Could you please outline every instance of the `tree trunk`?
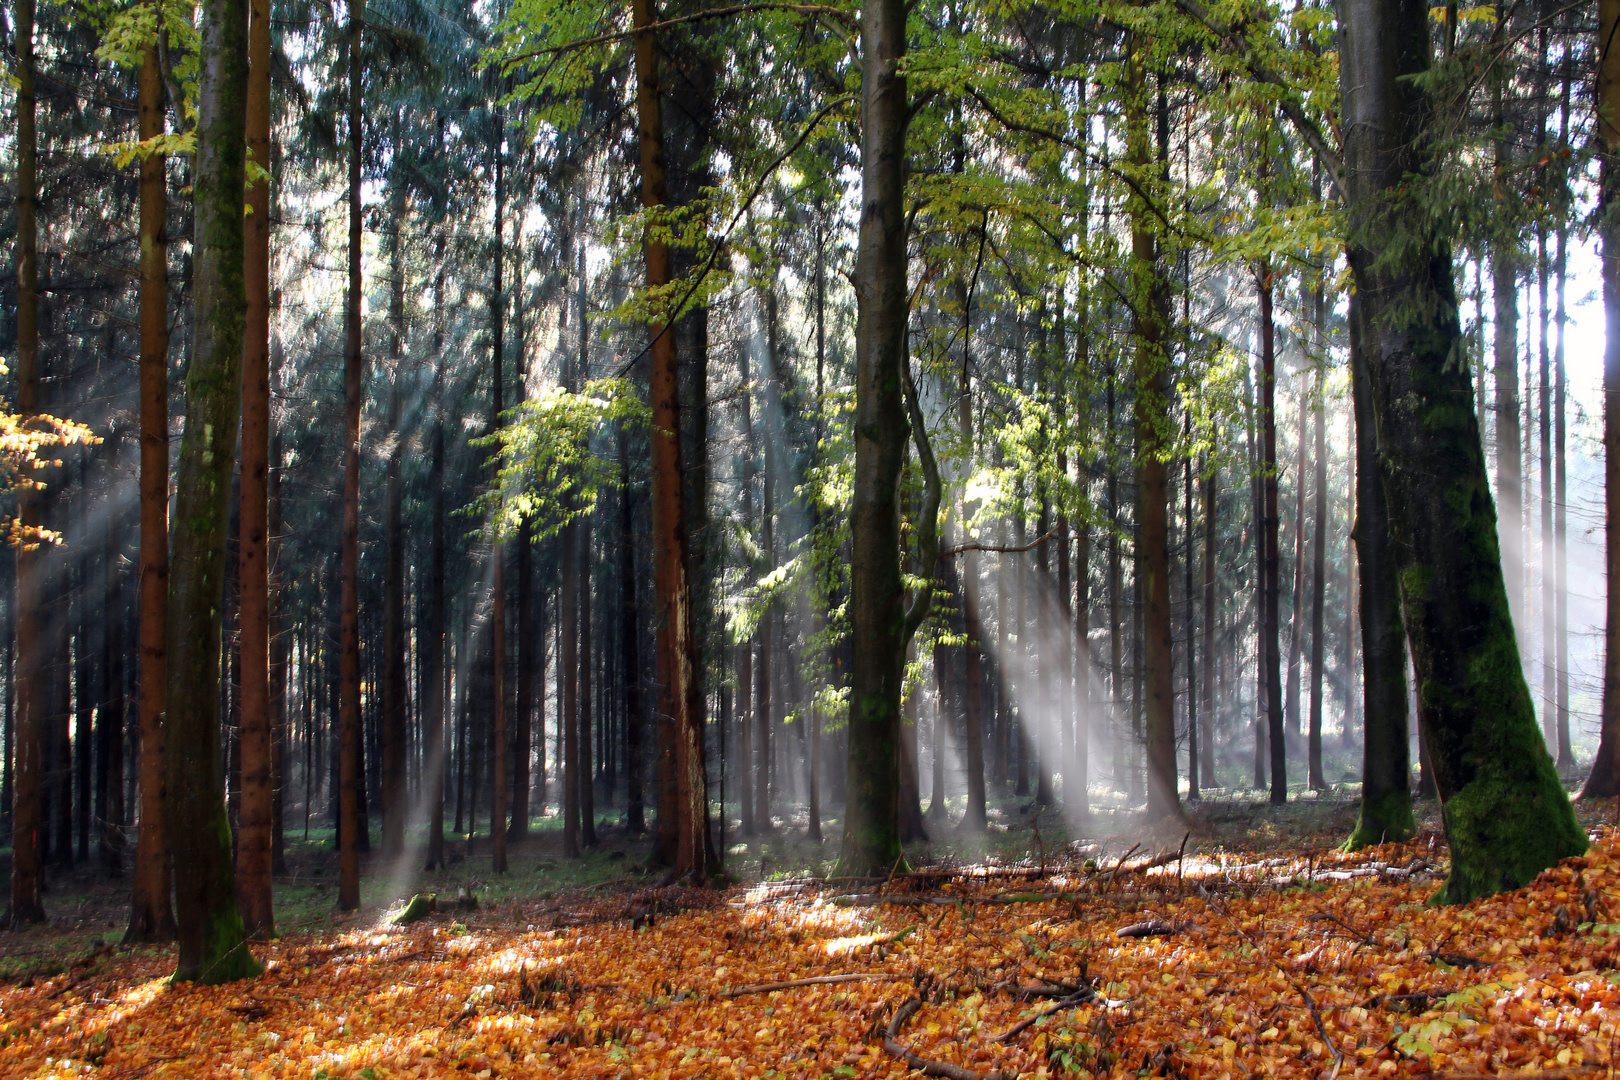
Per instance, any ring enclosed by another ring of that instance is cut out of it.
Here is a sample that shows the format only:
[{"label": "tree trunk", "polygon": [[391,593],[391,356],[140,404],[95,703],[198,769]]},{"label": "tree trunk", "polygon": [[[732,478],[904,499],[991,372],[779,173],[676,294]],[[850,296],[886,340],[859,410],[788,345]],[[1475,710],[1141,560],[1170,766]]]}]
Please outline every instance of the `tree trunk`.
[{"label": "tree trunk", "polygon": [[581,841],[587,849],[597,845],[594,805],[594,774],[592,744],[593,732],[592,667],[595,661],[592,644],[593,600],[593,570],[592,519],[586,516],[577,530],[580,547],[579,584],[578,590],[579,650],[578,742],[579,752],[578,780],[579,786]]},{"label": "tree trunk", "polygon": [[[239,801],[239,833],[236,860],[238,895],[248,935],[257,941],[275,938],[270,853],[272,805],[269,658],[268,504],[270,258],[269,253],[270,194],[268,180],[260,179],[247,187],[248,214],[245,220],[247,322],[242,378],[238,590],[241,795]],[[269,164],[270,110],[270,49],[269,0],[250,0],[246,134],[249,157],[262,168]]]},{"label": "tree trunk", "polygon": [[[507,872],[508,746],[506,716],[506,616],[504,543],[499,532],[500,500],[499,453],[492,449],[490,463],[492,487],[497,496],[491,551],[491,667],[492,717],[490,752],[492,756],[491,789],[492,805],[490,826],[493,873]],[[493,148],[494,170],[494,277],[491,298],[491,408],[489,424],[491,436],[499,436],[503,406],[505,302],[504,291],[504,135],[502,119],[497,112]]]},{"label": "tree trunk", "polygon": [[[1142,604],[1142,654],[1144,726],[1147,773],[1147,815],[1150,820],[1181,816],[1177,785],[1169,541],[1169,483],[1168,478],[1170,365],[1163,343],[1168,284],[1161,270],[1152,211],[1145,196],[1133,194],[1128,203],[1132,240],[1131,283],[1132,304],[1136,312],[1134,362],[1137,502],[1136,506],[1138,586]],[[1152,168],[1146,97],[1146,42],[1133,35],[1128,44],[1126,117],[1129,161],[1142,177]]]},{"label": "tree trunk", "polygon": [[242,385],[245,247],[244,239],[245,109],[247,90],[248,0],[206,0],[201,11],[201,55],[194,182],[195,223],[194,340],[186,381],[186,421],[177,474],[169,605],[166,774],[170,806],[180,940],[174,980],[217,984],[258,974],[263,969],[246,947],[246,929],[237,902],[219,753],[221,621],[231,478],[235,463]]},{"label": "tree trunk", "polygon": [[1410,78],[1428,67],[1428,13],[1423,0],[1339,0],[1343,102],[1351,244],[1349,248],[1368,384],[1409,640],[1422,693],[1421,733],[1442,805],[1453,866],[1438,900],[1456,903],[1521,885],[1563,857],[1582,853],[1588,846],[1538,731],[1515,640],[1469,372],[1454,362],[1459,336],[1450,253],[1441,237],[1404,235],[1394,248],[1394,230],[1418,228],[1393,198],[1427,165],[1420,144],[1431,112],[1427,94]]},{"label": "tree trunk", "polygon": [[570,522],[561,529],[558,539],[561,586],[559,604],[560,648],[558,654],[558,677],[561,694],[559,717],[562,762],[563,844],[565,857],[574,857],[580,854],[580,831],[579,706],[578,610],[579,606],[578,523]]},{"label": "tree trunk", "polygon": [[621,482],[619,536],[620,589],[621,595],[620,650],[623,673],[623,705],[626,728],[627,826],[633,834],[645,831],[643,784],[643,750],[642,746],[643,718],[639,653],[639,614],[635,568],[628,429],[621,422],[617,435]]},{"label": "tree trunk", "polygon": [[848,797],[841,864],[847,874],[887,873],[901,858],[898,815],[904,603],[897,490],[908,441],[902,385],[908,319],[906,225],[904,211],[905,139],[910,109],[903,63],[906,44],[906,9],[902,0],[870,0],[862,7],[862,206],[855,278],[858,315],[855,346],[855,462],[851,511],[851,619],[854,644],[848,726]]},{"label": "tree trunk", "polygon": [[[102,705],[97,711],[98,805],[100,861],[110,877],[122,876],[124,845],[124,727],[125,723],[124,634],[124,605],[122,587],[122,547],[123,515],[114,509],[117,495],[110,494],[104,508],[103,559],[103,628],[99,699]],[[107,435],[108,472],[114,494],[119,485],[118,459],[123,433],[115,426]]]},{"label": "tree trunk", "polygon": [[[168,542],[169,467],[167,217],[165,158],[157,153],[140,160],[140,554],[137,695],[139,754],[137,764],[138,824],[130,919],[123,941],[130,944],[171,940],[177,932],[171,897],[170,853],[165,831],[164,704],[166,689],[166,637],[169,563]],[[138,76],[139,135],[144,141],[162,134],[165,127],[164,90],[155,41],[143,50]],[[22,315],[26,309],[19,289],[19,410],[23,386]],[[20,642],[17,652],[17,687],[26,690],[25,652]],[[22,616],[23,552],[18,552],[19,634]],[[27,735],[26,712],[18,711],[19,752]],[[26,234],[22,219],[25,204],[19,200],[19,242]],[[28,148],[32,141],[19,125],[19,147]],[[19,30],[16,41],[27,40]]]},{"label": "tree trunk", "polygon": [[1270,800],[1274,806],[1286,803],[1286,751],[1281,677],[1279,596],[1280,584],[1279,514],[1276,441],[1276,375],[1273,314],[1273,271],[1264,260],[1258,269],[1261,351],[1261,454],[1262,516],[1260,541],[1264,554],[1261,562],[1263,619],[1261,639],[1267,723],[1266,732],[1269,752]]},{"label": "tree trunk", "polygon": [[[388,313],[390,337],[389,385],[385,419],[384,558],[382,589],[382,652],[380,668],[381,724],[381,796],[383,821],[381,847],[383,858],[391,861],[403,856],[408,801],[407,778],[405,580],[405,537],[402,517],[403,485],[402,474],[403,436],[400,430],[405,357],[405,292],[403,247],[406,224],[405,179],[397,162],[388,181],[389,215],[392,225],[389,247]],[[395,146],[399,145],[401,122],[396,112],[392,125]]]},{"label": "tree trunk", "polygon": [[[656,309],[649,321],[651,364],[652,443],[657,645],[663,682],[659,709],[673,723],[675,787],[675,855],[669,876],[672,881],[689,874],[698,882],[706,881],[716,862],[709,830],[701,687],[679,436],[681,415],[678,358],[671,323],[677,312]],[[659,66],[656,37],[648,27],[656,21],[653,0],[632,0],[632,12],[636,38],[637,105],[643,204],[655,213],[669,204],[665,172]],[[669,242],[656,230],[648,229],[643,242],[649,290],[656,295],[674,280]]]},{"label": "tree trunk", "polygon": [[[1312,790],[1324,790],[1327,786],[1323,772],[1322,751],[1325,571],[1324,563],[1327,520],[1327,451],[1325,431],[1326,400],[1322,390],[1322,372],[1318,369],[1316,400],[1311,404],[1314,412],[1314,520],[1312,544],[1311,607],[1311,691],[1308,730],[1308,781]],[[1315,293],[1316,337],[1319,349],[1325,349],[1325,301],[1319,285]]]},{"label": "tree trunk", "polygon": [[1219,467],[1206,460],[1203,488],[1203,571],[1202,598],[1204,646],[1202,656],[1202,683],[1204,727],[1200,739],[1202,773],[1206,784],[1215,785],[1214,733],[1218,700],[1216,660],[1217,603],[1216,528],[1218,513],[1218,489]]},{"label": "tree trunk", "polygon": [[[18,698],[12,815],[11,926],[44,921],[42,865],[46,825],[43,787],[49,704],[46,648],[42,638],[45,557],[38,544],[23,544],[16,547],[16,689]],[[29,424],[40,413],[37,233],[37,150],[34,33],[35,0],[14,0],[13,30],[18,118],[16,139],[17,215],[17,409],[23,424]],[[20,486],[17,493],[19,523],[26,536],[41,526],[42,497],[39,490]]]},{"label": "tree trunk", "polygon": [[359,538],[360,427],[363,391],[363,331],[361,316],[364,283],[362,269],[362,140],[363,136],[361,39],[364,22],[364,0],[350,0],[349,83],[349,153],[348,172],[349,248],[346,304],[345,393],[345,465],[342,509],[339,671],[339,911],[357,910],[360,900],[359,831],[369,827],[360,816],[361,742],[358,601]]},{"label": "tree trunk", "polygon": [[[1603,299],[1605,318],[1604,388],[1605,514],[1605,554],[1607,582],[1620,583],[1620,529],[1613,524],[1620,521],[1620,50],[1613,47],[1620,30],[1620,0],[1600,0],[1598,38],[1600,61],[1597,82],[1600,183]],[[1604,673],[1599,747],[1591,775],[1581,793],[1584,800],[1620,795],[1620,586],[1607,588]]]},{"label": "tree trunk", "polygon": [[445,412],[444,393],[446,359],[444,347],[445,225],[441,220],[435,241],[435,263],[438,268],[434,291],[433,355],[436,363],[431,402],[433,422],[429,472],[431,511],[427,610],[420,649],[427,683],[424,699],[427,744],[428,844],[424,870],[444,868],[444,787],[446,768],[446,708],[450,686],[446,639],[444,443]]},{"label": "tree trunk", "polygon": [[1289,649],[1285,698],[1285,723],[1289,736],[1296,739],[1301,733],[1302,660],[1305,623],[1306,507],[1306,457],[1308,397],[1308,383],[1305,371],[1301,370],[1298,377],[1299,388],[1296,442],[1294,544]]}]

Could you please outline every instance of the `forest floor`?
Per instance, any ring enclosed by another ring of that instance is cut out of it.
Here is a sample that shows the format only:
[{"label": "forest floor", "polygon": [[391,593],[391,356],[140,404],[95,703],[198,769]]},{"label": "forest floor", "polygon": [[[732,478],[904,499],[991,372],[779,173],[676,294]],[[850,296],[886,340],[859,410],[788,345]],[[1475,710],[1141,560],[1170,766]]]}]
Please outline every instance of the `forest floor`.
[{"label": "forest floor", "polygon": [[[1432,803],[1416,840],[1349,855],[1333,850],[1354,821],[1355,802],[1341,795],[1273,808],[1235,795],[1199,804],[1188,829],[1144,834],[1127,815],[1093,822],[1085,842],[1003,803],[991,835],[972,844],[947,835],[908,850],[915,871],[875,882],[810,879],[836,855],[836,839],[812,845],[786,824],[764,841],[727,838],[731,873],[754,878],[724,889],[663,888],[641,868],[647,841],[607,828],[598,850],[579,863],[560,859],[550,830],[516,846],[512,872],[495,878],[478,852],[425,883],[452,909],[401,927],[390,922],[412,880],[377,869],[366,880],[367,907],[354,916],[332,914],[336,873],[327,838],[293,845],[277,895],[281,939],[254,948],[268,969],[260,978],[223,987],[168,986],[173,949],[119,947],[127,887],[87,869],[53,878],[48,926],[0,935],[0,1077],[282,1077],[306,1080],[431,1076],[796,1077],[903,1076],[920,1067],[940,1076],[1450,1076],[1537,1071],[1543,1077],[1614,1076],[1620,1014],[1620,843],[1613,802],[1580,810],[1595,844],[1523,890],[1460,907],[1425,907],[1447,867]],[[476,910],[453,908],[462,888],[480,897]]]}]

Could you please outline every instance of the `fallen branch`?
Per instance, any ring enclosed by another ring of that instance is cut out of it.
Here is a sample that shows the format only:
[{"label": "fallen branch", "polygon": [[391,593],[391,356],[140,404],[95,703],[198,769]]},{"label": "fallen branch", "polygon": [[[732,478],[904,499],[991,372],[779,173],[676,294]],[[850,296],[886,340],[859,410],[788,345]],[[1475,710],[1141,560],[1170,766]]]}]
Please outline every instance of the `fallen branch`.
[{"label": "fallen branch", "polygon": [[870,981],[901,981],[911,978],[906,975],[886,973],[850,973],[846,974],[821,976],[765,983],[738,988],[720,993],[715,997],[725,999],[810,986]]},{"label": "fallen branch", "polygon": [[887,1026],[883,1043],[885,1051],[892,1056],[901,1059],[909,1068],[920,1071],[925,1076],[943,1077],[947,1080],[1015,1080],[1015,1076],[998,1070],[986,1073],[950,1063],[923,1058],[896,1040],[904,1023],[921,1008],[922,1000],[914,997],[901,1006]]},{"label": "fallen branch", "polygon": [[1161,920],[1153,919],[1122,927],[1115,931],[1116,937],[1129,938],[1142,938],[1154,936],[1166,936],[1176,932],[1176,927],[1169,923]]},{"label": "fallen branch", "polygon": [[1061,999],[1046,1009],[1016,1024],[992,1041],[1005,1044],[1038,1022],[1057,1013],[1077,1006],[1095,998],[1095,992],[1089,987],[1084,987],[1079,991]]}]

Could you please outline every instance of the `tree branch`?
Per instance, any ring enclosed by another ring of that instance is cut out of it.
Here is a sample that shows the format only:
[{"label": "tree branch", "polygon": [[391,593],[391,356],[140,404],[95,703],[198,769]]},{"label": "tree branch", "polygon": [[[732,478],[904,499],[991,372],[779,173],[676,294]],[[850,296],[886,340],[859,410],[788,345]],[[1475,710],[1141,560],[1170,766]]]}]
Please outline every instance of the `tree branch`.
[{"label": "tree branch", "polygon": [[1014,553],[1023,553],[1032,550],[1057,534],[1059,530],[1059,526],[1055,526],[1047,532],[1029,543],[1015,546],[987,545],[972,543],[958,545],[939,553],[938,558],[941,560],[954,557],[965,552]]}]

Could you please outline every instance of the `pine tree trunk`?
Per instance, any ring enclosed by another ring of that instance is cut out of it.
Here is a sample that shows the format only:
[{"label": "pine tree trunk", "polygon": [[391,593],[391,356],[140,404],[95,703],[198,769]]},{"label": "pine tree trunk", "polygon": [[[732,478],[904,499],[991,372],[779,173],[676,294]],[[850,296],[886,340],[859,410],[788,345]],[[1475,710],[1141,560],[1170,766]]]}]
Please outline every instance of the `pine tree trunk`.
[{"label": "pine tree trunk", "polygon": [[339,894],[337,904],[340,911],[356,910],[360,903],[359,832],[369,828],[360,812],[361,760],[360,672],[358,608],[360,441],[360,420],[364,388],[362,307],[364,283],[362,269],[362,155],[363,121],[361,44],[364,21],[364,0],[350,0],[348,118],[349,129],[348,196],[349,226],[348,279],[345,312],[345,464],[342,509],[340,622],[338,699],[339,713]]},{"label": "pine tree trunk", "polygon": [[[113,495],[104,510],[103,557],[103,622],[101,678],[96,724],[98,771],[97,781],[100,861],[110,877],[121,877],[123,868],[125,807],[123,798],[125,758],[124,604],[122,586],[122,547],[123,515],[112,508]],[[123,433],[115,426],[106,437],[108,474],[116,482],[120,480],[118,462]]]},{"label": "pine tree trunk", "polygon": [[[490,826],[493,873],[507,872],[508,752],[506,714],[506,605],[504,544],[496,523],[491,546],[491,641],[490,658],[492,702],[490,739],[492,799]],[[494,278],[491,296],[491,390],[490,435],[499,436],[503,406],[505,305],[504,258],[504,129],[498,112],[493,143],[494,175]],[[492,488],[500,493],[499,454],[492,450],[490,463]]]},{"label": "pine tree trunk", "polygon": [[[241,787],[236,863],[238,894],[248,935],[258,941],[275,938],[270,857],[273,793],[271,762],[268,543],[268,473],[270,378],[269,332],[270,300],[269,248],[270,194],[267,178],[247,185],[248,214],[245,220],[247,322],[242,377],[238,588]],[[246,135],[249,158],[264,169],[270,158],[270,0],[250,0]]]},{"label": "pine tree trunk", "polygon": [[1301,734],[1301,708],[1303,640],[1305,624],[1306,506],[1306,458],[1308,395],[1306,375],[1303,369],[1298,376],[1299,385],[1296,448],[1293,536],[1294,543],[1289,648],[1285,697],[1285,721],[1288,734],[1295,739]]},{"label": "pine tree trunk", "polygon": [[201,56],[194,182],[195,223],[194,340],[186,381],[186,420],[177,473],[169,604],[166,770],[179,923],[179,950],[174,980],[216,984],[258,974],[262,969],[246,946],[246,929],[237,902],[219,754],[221,621],[231,478],[235,463],[241,394],[245,303],[244,199],[248,0],[206,0],[201,10]]},{"label": "pine tree trunk", "polygon": [[1206,784],[1216,785],[1214,746],[1214,735],[1218,697],[1216,661],[1217,607],[1216,529],[1218,513],[1218,489],[1219,469],[1206,459],[1203,466],[1206,470],[1203,487],[1203,573],[1202,596],[1204,644],[1202,658],[1203,729],[1200,742],[1202,772]]},{"label": "pine tree trunk", "polygon": [[1492,502],[1468,369],[1454,362],[1459,337],[1450,254],[1441,237],[1404,235],[1393,248],[1394,229],[1422,229],[1390,199],[1427,165],[1420,146],[1431,111],[1426,92],[1411,77],[1428,67],[1428,11],[1424,0],[1339,0],[1343,102],[1351,244],[1349,248],[1364,358],[1410,646],[1422,692],[1421,738],[1440,794],[1452,869],[1437,899],[1454,903],[1520,886],[1563,857],[1582,853],[1588,847],[1537,728],[1513,630]]},{"label": "pine tree trunk", "polygon": [[[1604,387],[1605,521],[1610,524],[1605,533],[1606,579],[1612,583],[1620,582],[1620,530],[1613,523],[1620,522],[1620,50],[1612,46],[1620,29],[1620,0],[1600,0],[1598,38],[1601,59],[1597,78],[1598,132],[1601,174],[1600,186],[1603,296],[1605,319]],[[1620,795],[1620,586],[1607,588],[1605,632],[1604,676],[1599,747],[1593,769],[1580,796],[1586,800]]]},{"label": "pine tree trunk", "polygon": [[620,460],[620,508],[618,549],[621,594],[620,653],[622,667],[624,716],[626,728],[627,828],[637,835],[645,830],[642,745],[643,717],[639,652],[639,615],[635,566],[628,430],[622,422],[617,433],[617,446]]},{"label": "pine tree trunk", "polygon": [[597,845],[594,799],[595,794],[592,743],[594,730],[593,717],[592,667],[595,661],[592,645],[593,599],[593,520],[587,516],[581,519],[577,530],[580,547],[578,602],[578,617],[580,634],[578,712],[580,730],[578,738],[579,754],[578,776],[580,809],[581,841],[587,849]]},{"label": "pine tree trunk", "polygon": [[[289,664],[291,641],[283,620],[284,583],[282,577],[283,538],[285,533],[281,486],[283,462],[282,436],[271,421],[268,503],[269,633],[271,655],[270,668],[270,710],[272,734],[271,780],[272,784],[271,875],[285,875],[285,791],[289,777],[287,768]],[[278,338],[272,352],[272,370],[278,370],[282,352]]]},{"label": "pine tree trunk", "polygon": [[[1322,791],[1327,787],[1323,771],[1322,750],[1325,576],[1325,537],[1327,526],[1327,450],[1325,430],[1326,401],[1322,389],[1322,374],[1319,368],[1317,376],[1317,390],[1313,404],[1314,418],[1314,519],[1311,562],[1311,691],[1308,730],[1308,781],[1312,790]],[[1325,302],[1319,286],[1315,295],[1316,335],[1319,348],[1325,348]]]},{"label": "pine tree trunk", "polygon": [[[41,634],[45,556],[38,544],[16,547],[16,737],[12,813],[11,926],[44,921],[42,864],[45,838],[44,772],[48,717],[47,658]],[[16,134],[17,410],[24,425],[40,414],[37,231],[37,152],[34,32],[35,0],[14,0],[13,33],[18,120]],[[18,521],[26,536],[40,527],[42,498],[39,490],[23,487],[17,491]]]},{"label": "pine tree trunk", "polygon": [[[400,430],[405,356],[405,291],[403,249],[406,224],[405,179],[397,163],[387,185],[392,232],[389,238],[389,385],[385,416],[387,456],[385,466],[382,649],[380,678],[381,714],[381,796],[383,823],[381,845],[383,859],[392,860],[402,857],[408,806],[406,704],[405,549],[402,466],[404,436]],[[392,121],[394,144],[398,146],[402,126],[397,111]]]},{"label": "pine tree trunk", "polygon": [[898,812],[904,607],[898,504],[899,481],[908,443],[901,365],[906,363],[907,295],[907,233],[904,211],[905,137],[910,114],[904,63],[906,10],[903,0],[871,0],[862,7],[862,206],[855,277],[858,317],[855,346],[855,461],[851,510],[851,614],[853,649],[848,728],[848,792],[841,865],[847,874],[886,873],[901,859]]},{"label": "pine tree trunk", "polygon": [[[429,471],[430,524],[427,610],[420,648],[426,680],[424,699],[427,751],[428,832],[425,870],[436,870],[445,867],[444,840],[447,710],[450,686],[446,636],[444,444],[445,411],[444,394],[446,360],[444,347],[445,243],[446,226],[441,221],[435,240],[435,262],[438,267],[434,290],[433,352],[435,368],[431,402],[433,422]],[[443,125],[441,120],[440,135],[442,144]]]},{"label": "pine tree trunk", "polygon": [[559,620],[561,640],[558,656],[558,677],[561,693],[559,716],[562,758],[563,847],[565,856],[574,858],[580,854],[580,839],[579,696],[579,637],[578,622],[580,569],[578,564],[579,542],[576,534],[580,525],[571,521],[560,530],[558,539],[560,579]]}]

